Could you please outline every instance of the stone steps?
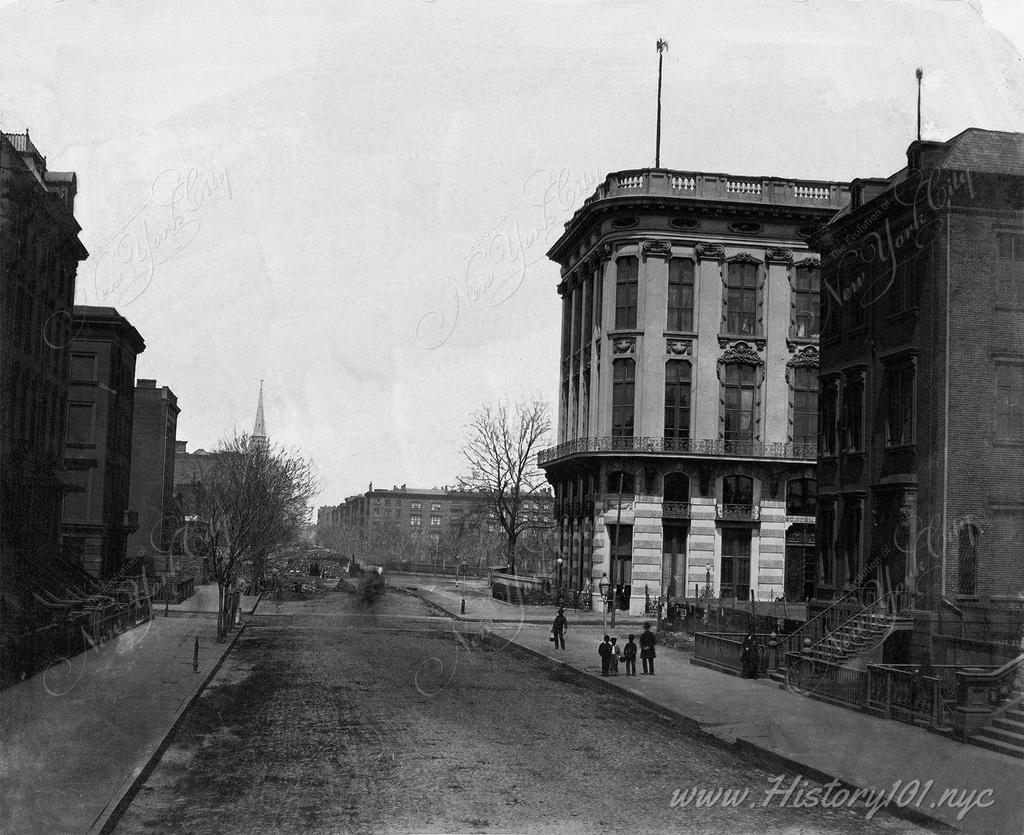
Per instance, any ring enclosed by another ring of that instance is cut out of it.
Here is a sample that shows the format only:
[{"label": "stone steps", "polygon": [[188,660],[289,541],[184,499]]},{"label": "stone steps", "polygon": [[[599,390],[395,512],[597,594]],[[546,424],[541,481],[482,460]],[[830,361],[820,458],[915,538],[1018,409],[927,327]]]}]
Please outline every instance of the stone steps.
[{"label": "stone steps", "polygon": [[1001,716],[993,720],[991,724],[970,737],[970,742],[981,747],[1000,752],[1024,760],[1024,709],[1014,708],[1007,711]]}]

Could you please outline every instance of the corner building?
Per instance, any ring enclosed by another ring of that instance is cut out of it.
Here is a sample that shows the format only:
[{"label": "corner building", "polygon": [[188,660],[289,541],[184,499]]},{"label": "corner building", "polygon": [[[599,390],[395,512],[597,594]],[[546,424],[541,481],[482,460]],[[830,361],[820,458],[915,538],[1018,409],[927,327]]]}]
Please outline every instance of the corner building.
[{"label": "corner building", "polygon": [[849,200],[846,184],[645,169],[612,173],[574,215],[547,256],[561,265],[562,330],[558,444],[538,457],[555,490],[564,586],[576,590],[591,583],[596,594],[602,572],[622,588],[617,605],[642,614],[647,594],[677,600],[694,596],[709,580],[715,597],[802,600],[813,587],[818,382],[819,260],[806,241]]}]

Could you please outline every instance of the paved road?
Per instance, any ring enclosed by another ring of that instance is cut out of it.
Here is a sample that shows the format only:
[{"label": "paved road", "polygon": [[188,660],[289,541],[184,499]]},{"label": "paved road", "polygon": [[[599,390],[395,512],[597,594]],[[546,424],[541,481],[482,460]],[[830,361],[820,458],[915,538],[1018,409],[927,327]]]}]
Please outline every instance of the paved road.
[{"label": "paved road", "polygon": [[[471,632],[455,636],[449,620],[435,617],[419,600],[388,594],[373,612],[362,611],[348,594],[328,593],[255,617],[205,694],[196,702],[164,756],[119,823],[117,832],[261,833],[270,832],[629,832],[674,830],[720,832],[916,832],[912,825],[881,812],[866,821],[864,808],[783,808],[779,796],[762,805],[777,773],[687,733],[616,692],[598,688],[574,671],[531,657],[509,645],[475,645]],[[674,791],[718,788],[749,791],[738,808],[671,807]]]}]

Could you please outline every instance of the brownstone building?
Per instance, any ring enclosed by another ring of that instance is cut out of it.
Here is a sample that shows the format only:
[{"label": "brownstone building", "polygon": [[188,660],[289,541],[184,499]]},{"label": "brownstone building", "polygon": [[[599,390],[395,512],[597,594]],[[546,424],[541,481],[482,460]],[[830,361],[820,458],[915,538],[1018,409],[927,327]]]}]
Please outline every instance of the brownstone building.
[{"label": "brownstone building", "polygon": [[983,663],[1020,652],[1019,615],[1024,592],[1024,193],[1024,135],[970,128],[946,142],[916,141],[909,146],[906,167],[885,179],[854,180],[849,208],[833,220],[815,241],[823,256],[818,547],[814,576],[815,596],[829,600],[859,588],[873,597],[890,595],[894,610],[914,619],[914,655],[930,648],[937,663]]},{"label": "brownstone building", "polygon": [[176,437],[176,421],[180,412],[175,395],[167,386],[157,387],[155,379],[138,379],[134,394],[129,505],[138,515],[138,529],[128,535],[127,557],[146,556],[158,570],[163,570],[166,562],[154,558],[169,554],[177,527],[174,491]]},{"label": "brownstone building", "polygon": [[131,471],[132,431],[136,356],[146,348],[143,340],[134,327],[112,307],[74,306],[74,334],[71,345],[65,454],[69,479],[78,489],[65,497],[62,518],[62,544],[66,557],[96,577],[108,577],[120,570],[126,557],[126,537],[138,527],[138,514],[129,508],[129,483]]},{"label": "brownstone building", "polygon": [[11,567],[20,561],[30,570],[32,561],[57,553],[61,502],[65,485],[63,480],[64,440],[71,319],[78,263],[89,255],[77,237],[81,229],[73,214],[77,185],[76,174],[52,172],[26,132],[22,134],[0,133],[0,392],[0,557],[3,561],[0,578],[6,589]]}]

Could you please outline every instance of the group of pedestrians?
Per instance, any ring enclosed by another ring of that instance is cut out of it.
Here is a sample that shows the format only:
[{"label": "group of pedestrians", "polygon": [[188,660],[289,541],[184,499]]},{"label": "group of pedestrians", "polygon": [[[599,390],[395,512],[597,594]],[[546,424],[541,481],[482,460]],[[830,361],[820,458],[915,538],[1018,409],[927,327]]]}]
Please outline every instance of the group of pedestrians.
[{"label": "group of pedestrians", "polygon": [[[629,634],[625,645],[620,648],[617,637],[605,636],[598,649],[601,660],[601,676],[618,675],[620,659],[624,662],[626,675],[636,676],[636,660],[638,648],[635,635]],[[642,664],[642,674],[654,676],[654,667],[656,636],[650,629],[650,623],[644,623],[643,632],[639,639],[639,653]]]},{"label": "group of pedestrians", "polygon": [[[618,638],[605,635],[598,650],[601,661],[601,672],[602,676],[618,675],[620,660],[624,663],[626,675],[636,676],[636,660],[638,653],[642,663],[642,674],[654,675],[656,635],[651,630],[651,623],[645,622],[638,643],[635,635],[629,634],[625,646],[619,647]],[[568,622],[563,608],[559,607],[553,622],[549,640],[554,643],[554,648],[565,651],[565,637],[568,627]]]}]

